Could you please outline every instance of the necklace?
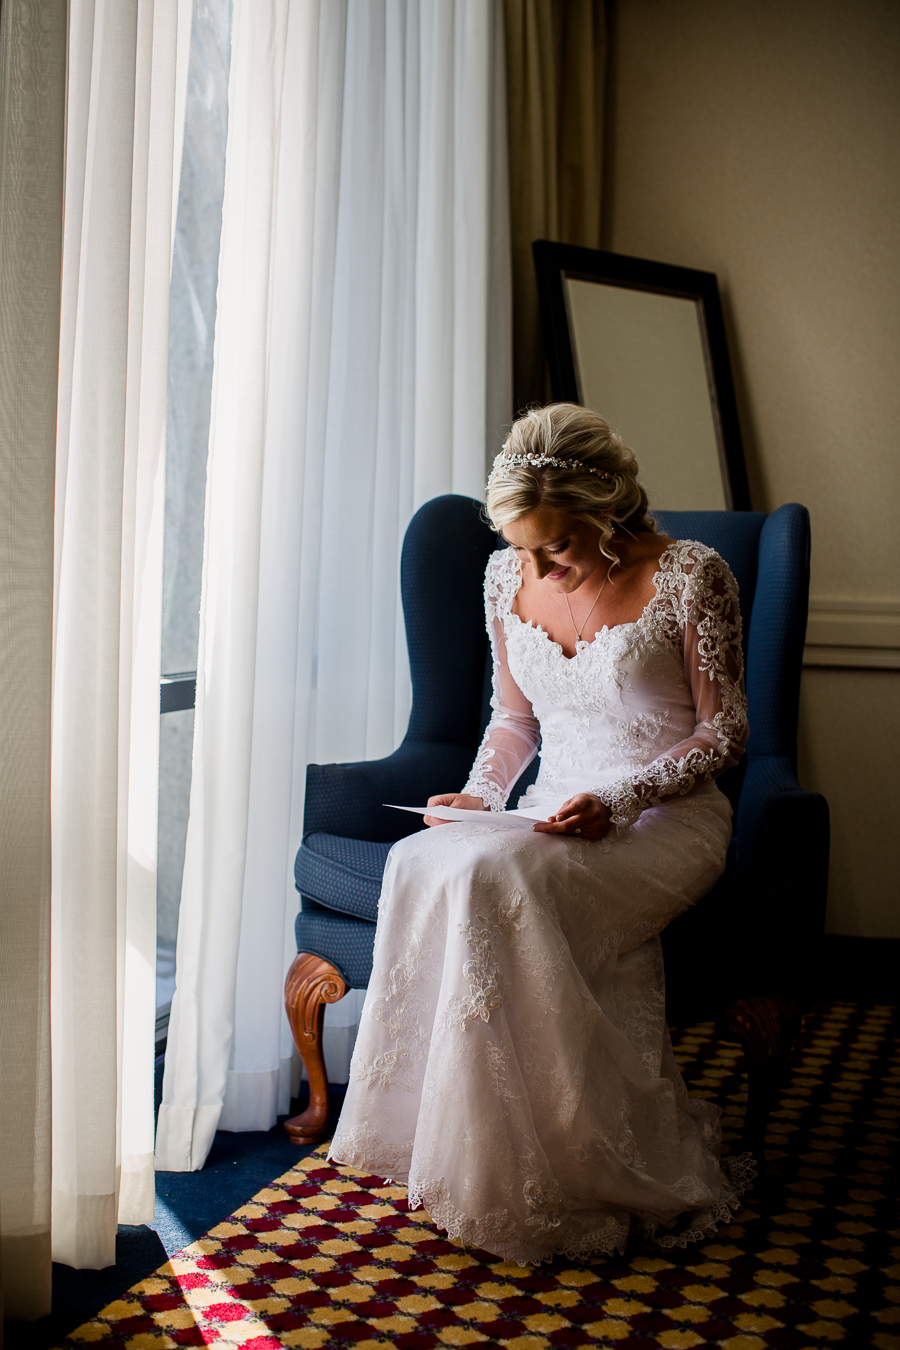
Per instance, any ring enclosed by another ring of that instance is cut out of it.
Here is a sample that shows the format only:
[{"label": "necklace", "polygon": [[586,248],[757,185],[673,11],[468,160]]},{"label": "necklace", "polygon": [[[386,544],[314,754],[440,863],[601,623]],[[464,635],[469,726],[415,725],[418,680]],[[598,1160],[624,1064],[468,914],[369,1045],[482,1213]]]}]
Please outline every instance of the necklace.
[{"label": "necklace", "polygon": [[582,639],[582,634],[587,623],[597,604],[605,586],[609,578],[609,569],[598,591],[594,601],[583,622],[580,630],[576,627],[568,597],[568,593],[563,593],[566,603],[573,629],[576,633],[576,646]]}]

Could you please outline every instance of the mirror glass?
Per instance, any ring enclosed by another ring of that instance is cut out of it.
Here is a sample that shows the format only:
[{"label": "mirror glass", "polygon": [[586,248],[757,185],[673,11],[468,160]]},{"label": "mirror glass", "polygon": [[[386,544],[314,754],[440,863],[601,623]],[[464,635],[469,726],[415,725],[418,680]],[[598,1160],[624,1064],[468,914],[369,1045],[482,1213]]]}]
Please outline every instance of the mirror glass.
[{"label": "mirror glass", "polygon": [[701,311],[695,299],[615,286],[566,276],[565,286],[580,403],[597,410],[635,451],[652,510],[720,509],[730,507],[714,402],[711,395]]},{"label": "mirror glass", "polygon": [[721,302],[716,274],[541,239],[532,244],[553,401],[578,402],[599,412],[636,452],[652,510],[750,510],[751,502]]}]

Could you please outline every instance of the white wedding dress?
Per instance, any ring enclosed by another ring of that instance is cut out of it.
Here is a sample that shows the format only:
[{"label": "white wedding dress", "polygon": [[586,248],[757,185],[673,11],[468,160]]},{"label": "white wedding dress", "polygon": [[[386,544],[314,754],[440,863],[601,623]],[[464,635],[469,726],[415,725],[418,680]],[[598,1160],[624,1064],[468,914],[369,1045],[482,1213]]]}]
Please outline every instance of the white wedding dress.
[{"label": "white wedding dress", "polygon": [[702,544],[680,540],[662,554],[654,580],[655,594],[638,621],[600,630],[569,659],[541,628],[520,620],[510,609],[522,578],[517,556],[507,548],[490,557],[484,587],[494,658],[494,712],[465,790],[498,811],[540,743],[540,773],[519,804],[549,814],[577,791],[593,791],[612,807],[614,831],[602,842],[492,826],[487,812],[473,826],[450,823],[414,834],[392,847],[384,875],[373,961],[344,1107],[329,1156],[359,1170],[408,1182],[411,1207],[420,1203],[448,1235],[519,1263],[621,1250],[632,1228],[666,1246],[700,1239],[729,1218],[753,1168],[744,1159],[719,1161],[719,1107],[689,1098],[674,1060],[664,1016],[664,973],[658,933],[677,915],[708,891],[724,869],[732,809],[711,778],[738,760],[747,736],[737,585],[722,558]]}]

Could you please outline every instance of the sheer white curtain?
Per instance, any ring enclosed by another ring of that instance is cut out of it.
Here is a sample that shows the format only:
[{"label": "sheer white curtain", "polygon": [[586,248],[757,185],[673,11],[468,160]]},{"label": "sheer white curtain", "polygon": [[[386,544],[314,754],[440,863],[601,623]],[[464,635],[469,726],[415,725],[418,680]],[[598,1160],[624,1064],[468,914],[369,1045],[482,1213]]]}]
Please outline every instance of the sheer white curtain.
[{"label": "sheer white curtain", "polygon": [[0,688],[0,774],[0,1053],[0,1274],[4,1315],[29,1321],[50,1313],[50,1038],[49,1034],[50,802],[50,646],[52,606],[55,413],[59,335],[59,259],[61,242],[65,84],[66,8],[57,0],[6,0],[2,8],[0,91]]},{"label": "sheer white curtain", "polygon": [[153,1078],[159,650],[168,298],[172,232],[190,21],[190,0],[70,0],[57,454],[52,719],[52,943],[53,1258],[80,1268],[113,1264],[117,1222],[145,1223],[153,1217]]},{"label": "sheer white curtain", "polygon": [[282,1008],[283,977],[294,953],[293,920],[297,905],[291,870],[301,831],[306,762],[388,753],[404,732],[408,708],[408,675],[397,579],[402,532],[416,506],[446,490],[481,495],[486,462],[510,417],[509,272],[501,5],[492,0],[235,0],[224,213],[220,268],[191,805],[163,1101],[157,1133],[157,1167],[181,1171],[203,1166],[216,1128],[267,1129],[288,1108],[292,1044]]}]

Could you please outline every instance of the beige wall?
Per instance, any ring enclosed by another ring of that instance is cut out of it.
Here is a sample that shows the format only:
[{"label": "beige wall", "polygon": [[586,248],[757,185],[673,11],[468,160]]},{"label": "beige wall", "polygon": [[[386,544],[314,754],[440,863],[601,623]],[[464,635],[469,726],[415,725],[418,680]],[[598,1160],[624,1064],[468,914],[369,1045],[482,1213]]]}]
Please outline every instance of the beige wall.
[{"label": "beige wall", "polygon": [[863,936],[900,937],[900,823],[897,818],[897,798],[893,786],[900,760],[900,672],[889,670],[838,670],[807,668],[802,675],[799,774],[802,784],[820,790],[830,803],[832,834],[828,927],[830,931]]},{"label": "beige wall", "polygon": [[[822,601],[883,600],[900,606],[900,83],[900,4],[893,0],[612,0],[603,246],[614,251],[717,272],[723,294],[754,505],[766,511],[790,500],[809,506],[813,531],[812,595]],[[834,848],[828,927],[833,932],[900,937],[900,831],[886,807],[900,748],[900,671],[805,669],[801,731],[801,774],[805,785],[827,793],[833,814]]]}]

